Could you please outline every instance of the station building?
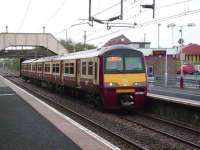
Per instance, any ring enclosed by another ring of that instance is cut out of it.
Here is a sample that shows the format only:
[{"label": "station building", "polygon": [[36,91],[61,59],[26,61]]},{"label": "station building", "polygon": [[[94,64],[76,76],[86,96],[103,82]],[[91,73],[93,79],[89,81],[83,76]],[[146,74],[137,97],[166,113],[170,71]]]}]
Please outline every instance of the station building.
[{"label": "station building", "polygon": [[192,43],[189,44],[183,47],[182,51],[184,56],[184,62],[189,64],[200,65],[200,45]]}]

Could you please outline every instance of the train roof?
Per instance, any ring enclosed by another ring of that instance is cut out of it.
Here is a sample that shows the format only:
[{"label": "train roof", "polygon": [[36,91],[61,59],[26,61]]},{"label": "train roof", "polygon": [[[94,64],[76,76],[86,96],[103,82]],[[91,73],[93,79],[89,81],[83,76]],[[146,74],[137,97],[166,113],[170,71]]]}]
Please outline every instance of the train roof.
[{"label": "train roof", "polygon": [[27,60],[22,63],[33,63],[37,62],[38,63],[42,62],[55,61],[65,60],[72,59],[76,59],[87,58],[99,56],[103,54],[108,51],[116,49],[129,49],[136,50],[129,46],[125,45],[115,45],[113,46],[105,47],[89,50],[76,52],[72,53],[68,53],[63,55],[59,55],[47,57],[45,57],[37,59],[33,59],[33,61],[31,61]]},{"label": "train roof", "polygon": [[34,61],[38,59],[28,59],[30,60],[26,60],[22,62],[23,64],[35,62]]}]

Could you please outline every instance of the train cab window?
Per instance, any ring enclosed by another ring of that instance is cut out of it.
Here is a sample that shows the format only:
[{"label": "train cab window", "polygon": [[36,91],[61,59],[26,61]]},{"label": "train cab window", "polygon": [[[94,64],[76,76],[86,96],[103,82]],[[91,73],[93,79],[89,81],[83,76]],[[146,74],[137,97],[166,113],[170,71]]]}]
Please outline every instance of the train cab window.
[{"label": "train cab window", "polygon": [[104,65],[105,63],[105,73],[125,73],[136,72],[140,73],[138,72],[143,72],[145,71],[144,66],[143,57],[140,55],[132,56],[128,56],[124,55],[126,56],[110,56],[106,57],[105,61]]},{"label": "train cab window", "polygon": [[89,61],[91,62],[88,62],[88,75],[93,75],[93,62]]},{"label": "train cab window", "polygon": [[82,75],[86,75],[86,62],[82,62]]},{"label": "train cab window", "polygon": [[50,72],[50,64],[45,64],[45,72]]},{"label": "train cab window", "polygon": [[60,65],[58,64],[53,64],[52,67],[52,72],[55,73],[59,73]]},{"label": "train cab window", "polygon": [[114,56],[112,57],[107,57],[106,60],[106,70],[111,71],[115,70],[115,71],[119,70],[117,71],[122,71],[123,69],[123,58],[122,57]]},{"label": "train cab window", "polygon": [[138,57],[134,56],[135,57],[132,56],[128,56],[130,57],[125,57],[125,70],[129,71],[136,70],[144,70],[142,61],[142,57]]}]

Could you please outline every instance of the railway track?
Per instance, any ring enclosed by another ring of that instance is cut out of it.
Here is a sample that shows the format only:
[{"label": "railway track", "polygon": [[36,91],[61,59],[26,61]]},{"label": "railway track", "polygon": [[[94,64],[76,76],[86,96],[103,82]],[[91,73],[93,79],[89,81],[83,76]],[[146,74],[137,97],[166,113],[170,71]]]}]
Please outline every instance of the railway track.
[{"label": "railway track", "polygon": [[[135,149],[143,149],[141,150],[148,149],[152,149],[151,146],[144,145],[135,141],[128,137],[128,138],[119,132],[114,132],[109,129],[109,128],[102,125],[75,111],[47,96],[43,95],[42,95],[35,90],[32,90],[24,85],[22,81],[13,79],[12,78],[8,78],[8,79],[16,84],[21,87],[25,89],[31,93],[51,103],[57,107],[63,109],[63,110],[68,112],[74,116],[77,116],[75,117],[80,118],[89,124],[90,124],[96,128],[107,134],[108,134],[122,143],[126,145]],[[173,135],[172,135],[167,132],[162,131],[158,129],[151,127],[135,120],[134,116],[130,116],[126,115],[125,117],[123,116],[119,118],[122,120],[124,120],[124,122],[129,122],[132,124],[137,124],[137,126],[141,126],[141,127],[153,132],[157,133],[166,137],[170,139],[174,139],[174,140],[182,143],[191,147],[193,147],[190,149],[200,149],[200,144],[197,144],[180,137]],[[193,133],[198,134],[200,138],[200,131],[196,130],[195,130],[192,128],[186,127],[182,125],[171,122],[158,118],[154,116],[144,114],[140,112],[135,112],[135,114],[142,116],[142,117],[156,121],[163,122],[161,123],[167,124],[171,126],[174,126],[178,128],[182,128],[183,130],[187,130]],[[130,125],[130,129],[132,126],[133,125]],[[125,130],[126,130],[125,126],[124,129]]]},{"label": "railway track", "polygon": [[161,119],[160,117],[153,115],[143,113],[138,111],[134,111],[134,113],[137,113],[139,115],[143,116],[143,117],[158,121],[171,125],[177,127],[184,129],[189,131],[200,135],[200,130],[192,128],[188,126],[183,124],[184,123],[178,123],[167,120]]},{"label": "railway track", "polygon": [[15,84],[28,91],[34,95],[43,99],[44,100],[49,102],[58,107],[63,109],[63,110],[68,112],[74,116],[75,116],[86,122],[90,124],[96,128],[98,128],[104,132],[110,135],[119,141],[124,143],[126,146],[128,143],[128,147],[131,147],[135,149],[142,150],[146,150],[148,149],[141,145],[140,145],[135,142],[124,137],[116,133],[112,132],[108,129],[99,124],[88,118],[87,118],[84,116],[63,105],[56,101],[35,91],[30,89],[25,86],[20,82],[11,78],[6,78]]},{"label": "railway track", "polygon": [[[173,135],[159,129],[153,128],[155,127],[150,127],[150,126],[135,120],[134,116],[128,116],[124,117],[120,117],[120,118],[132,123],[136,124],[152,131],[168,137],[174,139],[183,143],[187,145],[189,145],[195,148],[200,149],[200,144],[197,144],[188,140],[184,140],[186,139],[180,137],[180,136]],[[134,111],[136,114],[152,120],[158,121],[164,123],[168,125],[178,127],[176,128],[181,128],[183,130],[187,130],[191,133],[193,133],[197,135],[198,134],[200,138],[200,131],[198,130],[193,129],[189,127],[186,127],[182,125],[176,123],[161,119],[157,117],[149,115],[147,115],[137,111]]]}]

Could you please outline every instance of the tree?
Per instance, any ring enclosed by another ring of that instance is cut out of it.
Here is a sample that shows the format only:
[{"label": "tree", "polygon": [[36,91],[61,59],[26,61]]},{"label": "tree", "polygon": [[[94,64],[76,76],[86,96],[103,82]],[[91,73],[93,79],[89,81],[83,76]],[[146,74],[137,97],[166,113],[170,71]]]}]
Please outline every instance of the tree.
[{"label": "tree", "polygon": [[96,48],[96,46],[91,44],[88,44],[84,45],[84,44],[79,42],[79,43],[72,42],[72,40],[70,39],[66,42],[65,40],[61,40],[60,42],[65,48],[69,50],[70,53],[73,52],[81,51],[86,50],[92,49]]}]

